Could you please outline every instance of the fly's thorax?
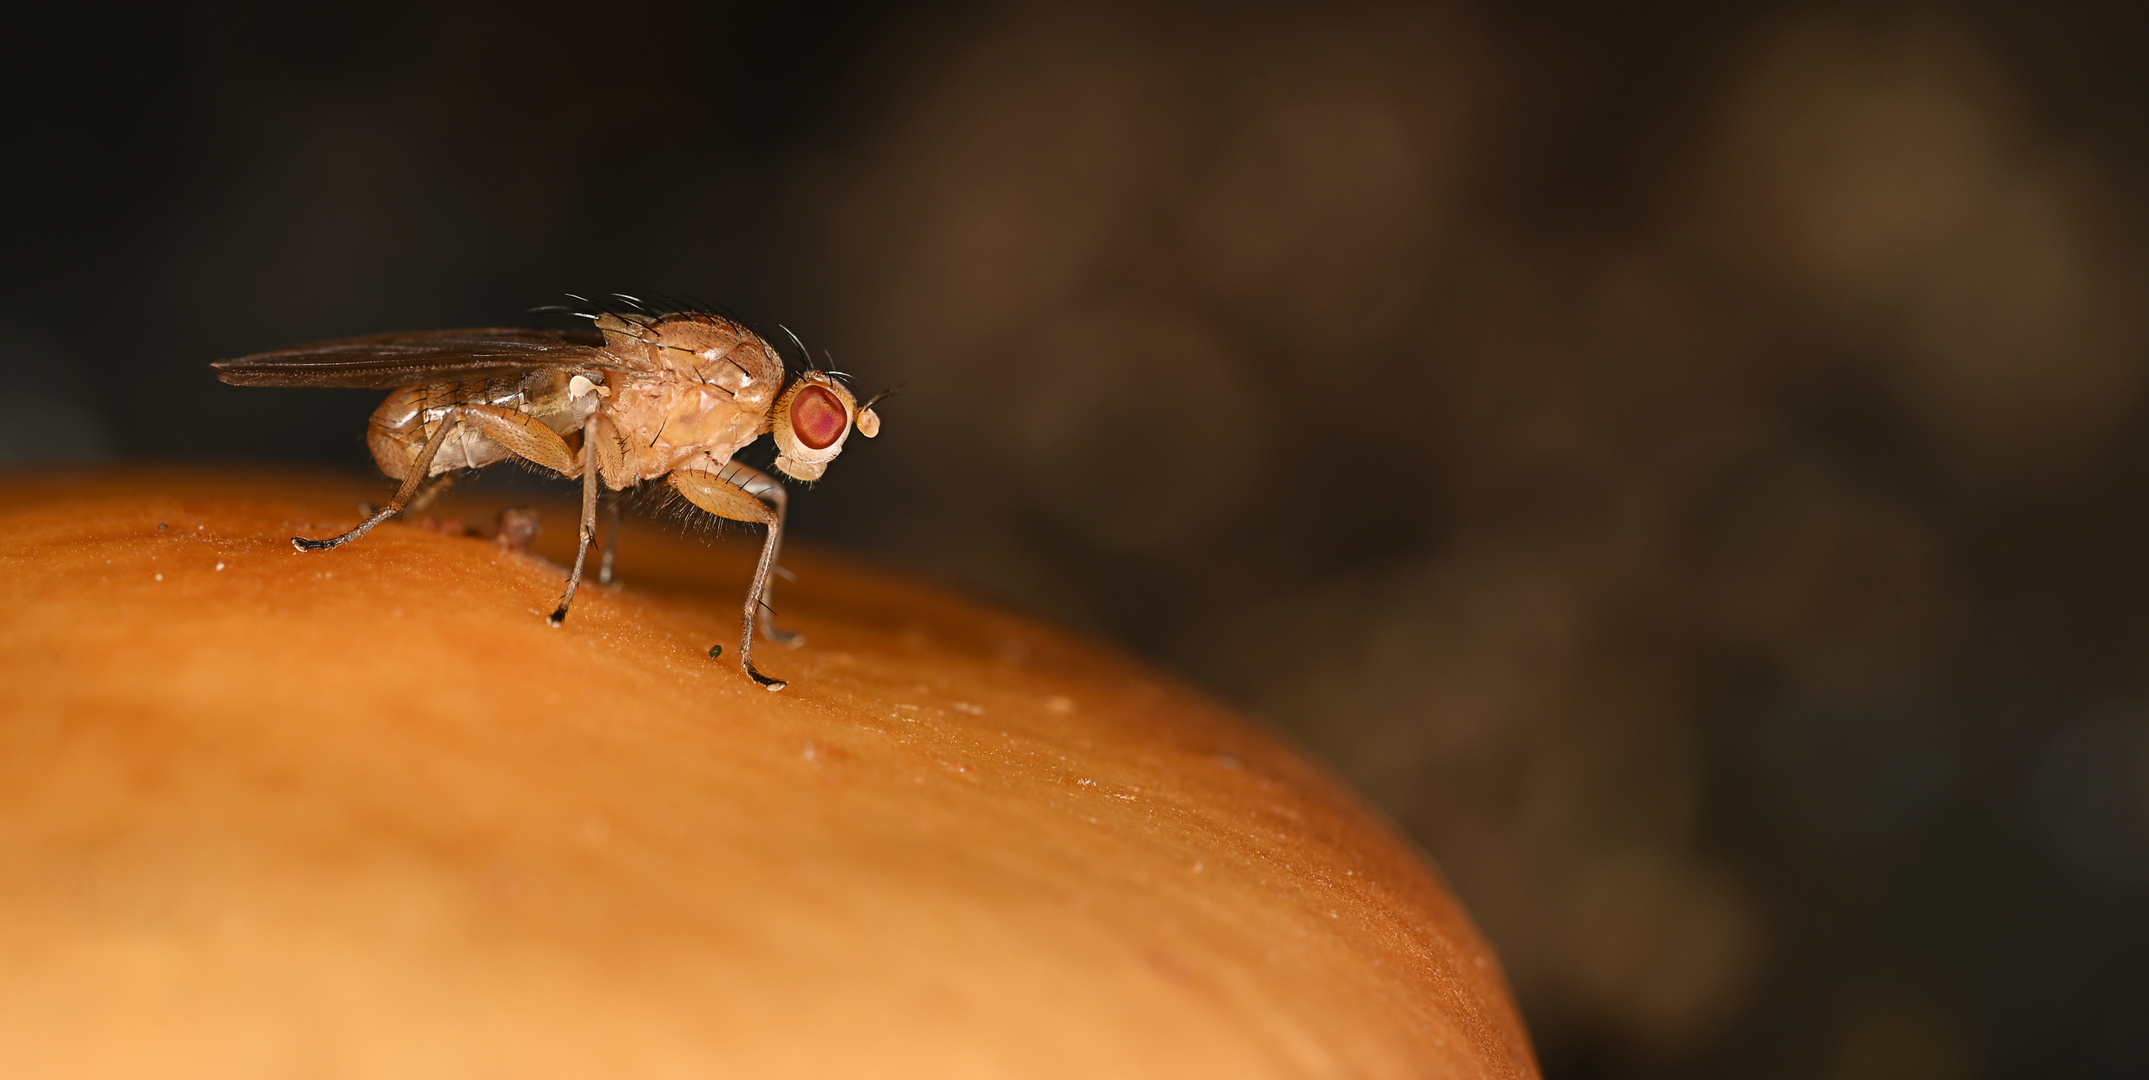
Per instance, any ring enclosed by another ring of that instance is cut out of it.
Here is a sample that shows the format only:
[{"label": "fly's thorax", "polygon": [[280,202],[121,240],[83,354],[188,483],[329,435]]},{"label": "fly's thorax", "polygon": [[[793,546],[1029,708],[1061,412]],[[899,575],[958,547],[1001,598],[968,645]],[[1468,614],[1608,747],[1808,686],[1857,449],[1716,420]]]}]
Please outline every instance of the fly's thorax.
[{"label": "fly's thorax", "polygon": [[608,392],[606,374],[601,372],[580,373],[553,369],[532,371],[521,376],[515,396],[496,403],[525,413],[562,435],[580,429]]},{"label": "fly's thorax", "polygon": [[775,351],[760,337],[735,322],[710,313],[690,312],[660,316],[607,314],[599,317],[594,324],[605,336],[607,350],[645,374],[665,373],[737,393],[764,387],[772,396],[784,376],[784,366]]},{"label": "fly's thorax", "polygon": [[675,372],[647,375],[612,373],[612,394],[603,407],[612,430],[619,439],[628,472],[636,479],[653,479],[695,459],[720,465],[763,432],[778,385],[776,380],[758,381],[732,390]]},{"label": "fly's thorax", "polygon": [[628,371],[608,373],[611,393],[602,406],[621,451],[624,469],[634,479],[653,479],[691,460],[720,465],[766,429],[768,413],[784,381],[782,361],[766,342],[737,323],[709,313],[680,313],[662,316],[606,314],[595,322],[606,337],[606,349],[630,366]]}]

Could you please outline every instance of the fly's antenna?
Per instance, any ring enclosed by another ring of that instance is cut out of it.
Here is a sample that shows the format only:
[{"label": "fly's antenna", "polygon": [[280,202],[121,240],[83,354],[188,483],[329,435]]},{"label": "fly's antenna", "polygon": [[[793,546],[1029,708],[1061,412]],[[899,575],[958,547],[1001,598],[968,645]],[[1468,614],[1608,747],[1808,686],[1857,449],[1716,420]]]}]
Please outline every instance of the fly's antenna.
[{"label": "fly's antenna", "polygon": [[898,395],[906,384],[899,384],[895,387],[884,390],[876,394],[857,407],[859,412],[863,412],[871,409],[877,404]]}]

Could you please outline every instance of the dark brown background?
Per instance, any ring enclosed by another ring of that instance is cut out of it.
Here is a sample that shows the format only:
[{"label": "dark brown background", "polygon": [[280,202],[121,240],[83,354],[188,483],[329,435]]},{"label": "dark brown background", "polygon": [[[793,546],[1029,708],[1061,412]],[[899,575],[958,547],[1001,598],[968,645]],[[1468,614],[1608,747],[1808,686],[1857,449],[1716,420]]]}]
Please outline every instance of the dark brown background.
[{"label": "dark brown background", "polygon": [[207,360],[329,336],[520,319],[565,292],[660,290],[706,297],[773,334],[780,321],[872,388],[902,382],[879,442],[857,444],[797,506],[800,533],[1098,630],[1279,724],[1329,759],[1435,854],[1504,954],[1552,1076],[1974,1077],[2130,1074],[2149,1053],[2149,437],[2145,437],[2149,18],[2129,4],[1029,5],[927,5],[195,4],[11,30],[0,308],[0,460],[257,459],[368,467],[359,432],[376,395],[222,388]]}]

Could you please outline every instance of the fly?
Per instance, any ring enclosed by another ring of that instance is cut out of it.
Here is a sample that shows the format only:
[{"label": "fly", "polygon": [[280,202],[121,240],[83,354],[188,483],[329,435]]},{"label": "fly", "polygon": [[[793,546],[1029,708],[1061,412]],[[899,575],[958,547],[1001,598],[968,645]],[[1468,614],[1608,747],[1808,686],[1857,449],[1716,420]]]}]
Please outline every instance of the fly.
[{"label": "fly", "polygon": [[[558,627],[569,614],[595,534],[599,486],[615,491],[660,478],[695,507],[721,518],[765,525],[766,534],[744,607],[740,661],[746,675],[773,692],[788,684],[761,674],[751,661],[755,631],[784,643],[799,640],[773,627],[769,597],[786,515],[787,495],[778,479],[732,459],[738,451],[769,433],[777,447],[776,470],[802,482],[820,478],[853,429],[868,438],[878,435],[877,397],[861,405],[839,377],[814,369],[792,376],[770,343],[731,320],[702,311],[577,313],[593,320],[594,332],[498,328],[399,333],[301,346],[211,364],[221,380],[231,385],[354,387],[392,390],[368,422],[368,445],[383,474],[402,483],[389,503],[345,533],[325,539],[292,538],[298,552],[329,550],[351,542],[447,485],[454,472],[518,458],[584,483],[579,546],[564,594],[548,621]],[[598,580],[610,580],[611,549],[606,545]]]}]

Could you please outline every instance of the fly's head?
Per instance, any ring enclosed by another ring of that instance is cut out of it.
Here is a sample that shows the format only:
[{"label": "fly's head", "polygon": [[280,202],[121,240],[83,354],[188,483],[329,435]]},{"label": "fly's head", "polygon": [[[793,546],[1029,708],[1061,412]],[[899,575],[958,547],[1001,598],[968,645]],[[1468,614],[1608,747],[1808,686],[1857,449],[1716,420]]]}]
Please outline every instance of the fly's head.
[{"label": "fly's head", "polygon": [[874,401],[859,405],[851,391],[839,379],[819,370],[809,370],[793,381],[779,397],[771,413],[771,432],[780,453],[774,465],[784,474],[804,482],[821,478],[827,465],[839,455],[852,429],[871,439],[879,432],[879,418],[872,408]]}]

